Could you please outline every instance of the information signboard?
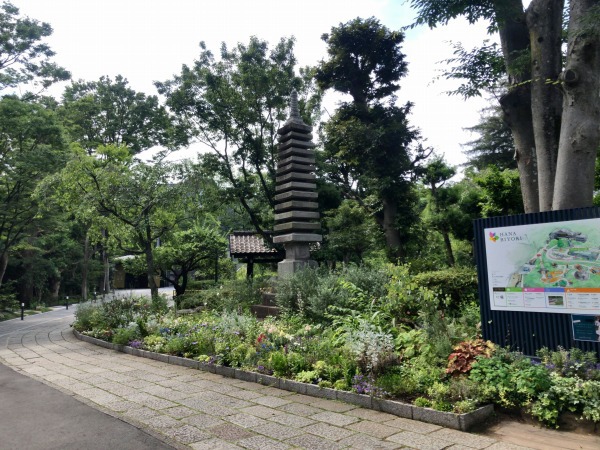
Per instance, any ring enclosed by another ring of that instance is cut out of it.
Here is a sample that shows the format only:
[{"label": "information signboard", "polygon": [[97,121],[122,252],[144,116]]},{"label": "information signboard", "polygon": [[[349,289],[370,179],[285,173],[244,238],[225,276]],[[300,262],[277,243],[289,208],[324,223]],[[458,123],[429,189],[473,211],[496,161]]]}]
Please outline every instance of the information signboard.
[{"label": "information signboard", "polygon": [[585,341],[600,342],[600,316],[580,315],[572,315],[573,338],[574,340]]},{"label": "information signboard", "polygon": [[591,315],[600,315],[600,219],[586,219],[580,220],[490,228],[484,228],[490,305],[492,310],[541,312],[551,313]]}]

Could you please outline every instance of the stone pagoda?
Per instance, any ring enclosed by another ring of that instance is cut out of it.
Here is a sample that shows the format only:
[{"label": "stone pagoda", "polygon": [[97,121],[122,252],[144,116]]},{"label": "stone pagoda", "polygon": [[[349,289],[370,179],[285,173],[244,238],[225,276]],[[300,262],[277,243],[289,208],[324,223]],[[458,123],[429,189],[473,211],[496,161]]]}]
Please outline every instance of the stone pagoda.
[{"label": "stone pagoda", "polygon": [[316,187],[314,144],[312,140],[312,127],[305,124],[299,115],[297,92],[293,91],[291,95],[290,114],[289,118],[278,131],[279,141],[276,186],[275,225],[274,229],[275,235],[273,242],[283,244],[285,251],[285,259],[278,263],[278,277],[288,276],[306,266],[315,266],[317,262],[310,260],[309,245],[313,243],[322,241],[322,236],[316,232],[320,229]]}]

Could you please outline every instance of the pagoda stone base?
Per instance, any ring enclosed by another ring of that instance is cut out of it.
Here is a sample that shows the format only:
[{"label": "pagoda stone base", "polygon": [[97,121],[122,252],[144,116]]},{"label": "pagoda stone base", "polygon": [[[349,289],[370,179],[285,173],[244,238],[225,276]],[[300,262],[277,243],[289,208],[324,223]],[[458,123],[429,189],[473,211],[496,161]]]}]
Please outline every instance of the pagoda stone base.
[{"label": "pagoda stone base", "polygon": [[284,260],[278,263],[278,275],[280,278],[290,276],[302,269],[310,267],[318,267],[316,261],[310,259],[310,253],[308,244],[305,242],[289,242],[284,244],[286,252],[286,256]]}]

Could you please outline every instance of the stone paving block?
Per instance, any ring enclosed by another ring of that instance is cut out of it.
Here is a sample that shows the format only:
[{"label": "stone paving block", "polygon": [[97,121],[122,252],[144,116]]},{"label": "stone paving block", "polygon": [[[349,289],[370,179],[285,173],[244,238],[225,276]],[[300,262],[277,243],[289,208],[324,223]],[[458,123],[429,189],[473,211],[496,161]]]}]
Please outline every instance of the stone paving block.
[{"label": "stone paving block", "polygon": [[312,434],[323,437],[330,440],[337,441],[355,434],[355,431],[350,430],[346,429],[323,423],[317,423],[303,428],[303,431]]},{"label": "stone paving block", "polygon": [[315,423],[315,421],[299,415],[283,413],[272,417],[268,420],[290,427],[301,428]]},{"label": "stone paving block", "polygon": [[158,410],[169,408],[177,406],[177,403],[167,400],[153,396],[149,394],[141,393],[136,394],[132,395],[126,397],[127,399],[151,408]]},{"label": "stone paving block", "polygon": [[256,450],[286,450],[290,448],[290,446],[286,444],[269,438],[264,436],[256,436],[249,438],[238,441],[237,444],[247,449]]},{"label": "stone paving block", "polygon": [[137,407],[139,407],[139,405],[133,402],[127,401],[115,401],[117,402],[113,402],[105,404],[104,406],[108,409],[112,411],[121,412],[127,411]]},{"label": "stone paving block", "polygon": [[397,416],[390,414],[377,411],[370,409],[361,408],[357,408],[344,413],[347,415],[353,416],[364,420],[368,420],[373,422],[382,423],[386,421],[392,420],[397,418]]},{"label": "stone paving block", "polygon": [[457,444],[465,445],[473,448],[480,449],[488,447],[497,441],[493,439],[489,438],[456,430],[453,430],[440,428],[440,429],[429,434],[429,436],[445,440]]},{"label": "stone paving block", "polygon": [[348,446],[355,449],[366,450],[374,450],[395,449],[402,448],[401,444],[396,443],[375,438],[375,437],[357,434],[346,438],[339,441],[339,444]]},{"label": "stone paving block", "polygon": [[258,406],[253,406],[241,409],[240,412],[253,415],[264,419],[268,419],[281,413],[281,411],[260,405],[256,405]]},{"label": "stone paving block", "polygon": [[161,413],[166,414],[176,419],[181,419],[197,414],[197,411],[187,407],[183,406],[175,406],[177,407],[168,408],[161,411]]},{"label": "stone paving block", "polygon": [[346,412],[351,410],[356,409],[356,406],[333,400],[321,399],[313,399],[312,406],[320,408],[328,411],[339,412]]},{"label": "stone paving block", "polygon": [[342,445],[333,441],[309,434],[305,434],[290,439],[285,442],[298,448],[309,450],[336,450],[347,447],[344,445]]},{"label": "stone paving block", "polygon": [[386,422],[382,423],[387,426],[397,428],[406,431],[410,431],[418,433],[425,434],[441,429],[441,426],[404,418],[395,418]]},{"label": "stone paving block", "polygon": [[184,422],[194,426],[200,429],[204,429],[216,426],[226,424],[222,419],[206,414],[196,414],[182,419],[180,419]]},{"label": "stone paving block", "polygon": [[387,440],[420,450],[442,450],[454,444],[449,441],[435,438],[430,435],[424,435],[407,431],[406,431],[388,437]]},{"label": "stone paving block", "polygon": [[[257,386],[254,390],[260,391],[264,395],[269,395],[278,397],[282,397],[295,395],[294,392],[284,390],[266,386],[263,386],[256,383],[249,383],[253,386]],[[248,388],[251,389],[253,388]]]},{"label": "stone paving block", "polygon": [[497,442],[486,448],[486,450],[532,450],[528,447],[524,447],[519,445],[506,442]]},{"label": "stone paving block", "polygon": [[223,385],[224,390],[215,390],[215,392],[221,392],[225,393],[230,396],[243,400],[252,401],[257,398],[263,397],[262,393],[257,391],[242,390],[234,386],[229,386]]},{"label": "stone paving block", "polygon": [[243,448],[231,443],[215,438],[210,438],[212,439],[202,440],[202,441],[190,444],[190,447],[195,450],[240,450]]},{"label": "stone paving block", "polygon": [[252,402],[265,406],[273,408],[277,408],[284,405],[291,403],[291,401],[287,398],[283,398],[272,396],[262,396],[264,397],[259,397],[252,400]]},{"label": "stone paving block", "polygon": [[[256,416],[249,414],[241,413],[239,414],[231,415],[226,417],[225,420],[232,423],[244,428],[251,428],[268,423],[267,421]],[[279,417],[280,416],[274,416],[272,419]]]},{"label": "stone paving block", "polygon": [[362,421],[353,424],[347,425],[349,429],[362,433],[364,433],[377,438],[383,439],[394,434],[398,432],[397,428],[390,427],[379,423],[368,421]]},{"label": "stone paving block", "polygon": [[310,419],[317,421],[323,422],[342,427],[346,426],[359,421],[358,417],[349,416],[344,414],[328,411],[324,411],[311,416],[310,415]]},{"label": "stone paving block", "polygon": [[294,402],[289,404],[281,406],[279,409],[286,412],[297,415],[307,417],[318,413],[323,411],[322,409],[313,407],[302,403],[296,403]]},{"label": "stone paving block", "polygon": [[161,430],[164,434],[184,444],[191,444],[197,442],[202,442],[213,437],[209,434],[204,432],[192,426],[184,425],[179,427]]},{"label": "stone paving block", "polygon": [[179,427],[183,426],[183,422],[181,422],[169,416],[160,414],[156,416],[144,419],[143,422],[149,425],[154,428],[162,429]]},{"label": "stone paving block", "polygon": [[184,393],[176,390],[156,385],[152,385],[141,389],[142,391],[148,393],[157,397],[174,401],[180,400],[189,397],[189,394]]},{"label": "stone paving block", "polygon": [[256,433],[251,432],[244,428],[230,423],[227,423],[213,427],[207,429],[211,434],[218,438],[229,441],[236,441],[247,438],[252,437],[256,435]]},{"label": "stone paving block", "polygon": [[161,414],[156,411],[149,408],[143,407],[138,407],[138,408],[126,411],[122,414],[129,418],[134,419],[141,422],[148,420],[153,417],[159,416]]},{"label": "stone paving block", "polygon": [[260,425],[251,429],[255,432],[279,440],[283,440],[303,434],[305,431],[294,428],[289,427],[275,423],[270,423]]},{"label": "stone paving block", "polygon": [[239,413],[235,409],[209,402],[202,401],[198,403],[193,406],[187,403],[183,403],[190,399],[184,399],[179,402],[200,412],[222,418],[228,416],[233,415]]}]

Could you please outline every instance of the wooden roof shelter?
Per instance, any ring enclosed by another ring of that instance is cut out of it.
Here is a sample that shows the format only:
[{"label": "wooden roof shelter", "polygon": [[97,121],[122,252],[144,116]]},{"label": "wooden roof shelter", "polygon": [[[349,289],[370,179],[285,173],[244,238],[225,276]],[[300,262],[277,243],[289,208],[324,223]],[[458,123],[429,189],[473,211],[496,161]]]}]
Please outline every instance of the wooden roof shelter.
[{"label": "wooden roof shelter", "polygon": [[233,231],[229,236],[229,248],[230,256],[237,259],[241,262],[247,264],[247,277],[250,278],[253,276],[254,263],[276,263],[282,261],[285,255],[285,251],[272,246],[259,234],[254,231]]}]

